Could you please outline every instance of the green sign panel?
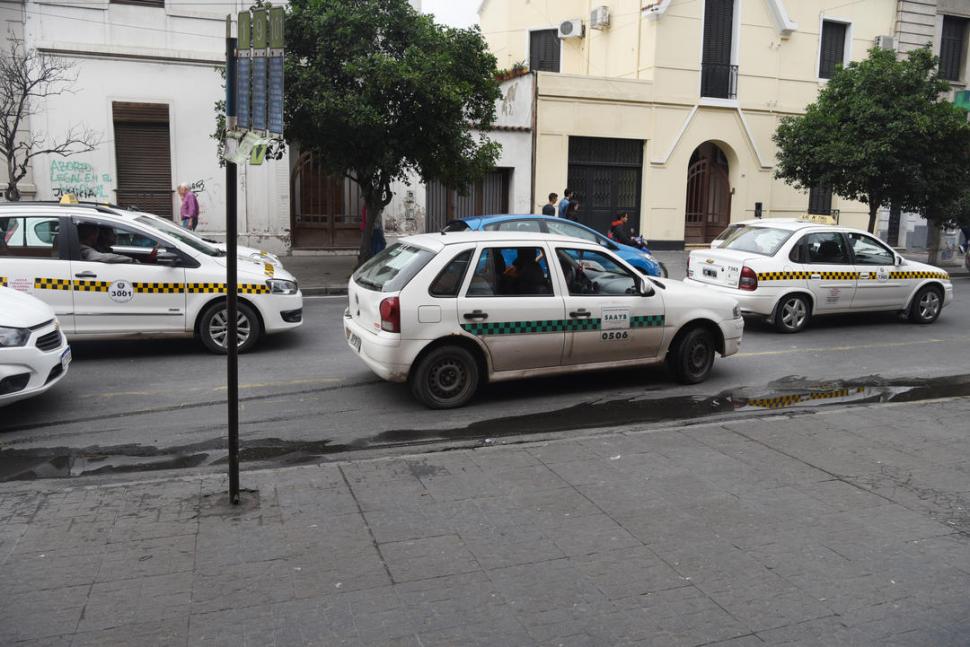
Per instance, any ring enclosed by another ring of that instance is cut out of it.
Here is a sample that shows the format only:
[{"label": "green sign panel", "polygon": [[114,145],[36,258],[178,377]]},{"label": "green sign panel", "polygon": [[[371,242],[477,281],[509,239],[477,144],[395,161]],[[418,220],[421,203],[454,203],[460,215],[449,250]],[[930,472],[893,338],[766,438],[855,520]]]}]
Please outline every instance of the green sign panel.
[{"label": "green sign panel", "polygon": [[284,7],[272,7],[269,12],[269,45],[271,49],[284,49]]},{"label": "green sign panel", "polygon": [[251,15],[249,11],[243,11],[238,13],[238,38],[237,49],[242,50],[248,50],[251,45]]},{"label": "green sign panel", "polygon": [[969,112],[970,112],[970,90],[964,90],[955,93],[955,97],[954,102],[957,107]]},{"label": "green sign panel", "polygon": [[256,49],[266,49],[268,41],[268,18],[266,9],[261,8],[253,10],[253,21],[252,25],[253,39],[253,47]]}]

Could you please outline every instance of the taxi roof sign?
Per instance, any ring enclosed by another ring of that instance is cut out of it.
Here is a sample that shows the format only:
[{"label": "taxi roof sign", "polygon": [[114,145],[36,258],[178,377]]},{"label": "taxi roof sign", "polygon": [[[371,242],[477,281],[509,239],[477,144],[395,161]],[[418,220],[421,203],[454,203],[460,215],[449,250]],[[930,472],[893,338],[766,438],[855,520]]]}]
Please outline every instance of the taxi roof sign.
[{"label": "taxi roof sign", "polygon": [[799,221],[820,224],[833,225],[838,224],[838,220],[834,216],[819,214],[803,214],[798,219]]},{"label": "taxi roof sign", "polygon": [[59,204],[80,204],[75,194],[71,193],[65,193],[60,199]]}]

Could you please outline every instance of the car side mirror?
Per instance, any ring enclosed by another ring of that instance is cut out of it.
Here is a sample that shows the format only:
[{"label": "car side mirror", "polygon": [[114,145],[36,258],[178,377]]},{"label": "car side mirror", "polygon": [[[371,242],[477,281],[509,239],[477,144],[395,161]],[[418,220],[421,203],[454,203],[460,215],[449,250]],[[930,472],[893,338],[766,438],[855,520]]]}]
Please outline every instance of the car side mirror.
[{"label": "car side mirror", "polygon": [[182,264],[182,256],[163,248],[160,248],[157,253],[156,260],[156,264],[175,267]]},{"label": "car side mirror", "polygon": [[637,288],[640,295],[646,297],[652,296],[654,292],[653,286],[649,282],[649,281],[641,277],[637,277]]},{"label": "car side mirror", "polygon": [[895,257],[895,266],[900,266],[903,264],[903,260],[904,260],[901,256],[897,255]]}]

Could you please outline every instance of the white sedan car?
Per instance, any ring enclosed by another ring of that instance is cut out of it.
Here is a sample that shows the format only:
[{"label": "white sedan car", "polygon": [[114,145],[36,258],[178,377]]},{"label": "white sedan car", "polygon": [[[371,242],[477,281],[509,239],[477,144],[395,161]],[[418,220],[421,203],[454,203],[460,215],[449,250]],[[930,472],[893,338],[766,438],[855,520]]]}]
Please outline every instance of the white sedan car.
[{"label": "white sedan car", "polygon": [[348,344],[375,373],[388,381],[409,382],[416,398],[431,408],[455,408],[468,402],[481,382],[667,362],[673,374],[684,383],[697,383],[709,376],[716,352],[726,357],[738,351],[744,326],[736,301],[668,280],[644,277],[601,245],[573,238],[542,234],[479,231],[420,235],[406,238],[369,260],[349,281],[349,304],[343,323]]},{"label": "white sedan car", "polygon": [[71,353],[52,309],[40,300],[12,289],[0,287],[0,406],[43,393],[52,387],[64,377],[71,360]]},{"label": "white sedan car", "polygon": [[825,225],[799,220],[767,220],[745,223],[744,227],[736,229],[715,249],[691,251],[685,283],[708,289],[711,293],[734,297],[745,315],[764,317],[783,333],[794,333],[803,330],[813,316],[848,312],[893,311],[904,313],[915,323],[930,324],[939,317],[944,306],[953,301],[953,287],[947,272],[937,267],[904,259],[881,241],[864,231],[833,225]]}]

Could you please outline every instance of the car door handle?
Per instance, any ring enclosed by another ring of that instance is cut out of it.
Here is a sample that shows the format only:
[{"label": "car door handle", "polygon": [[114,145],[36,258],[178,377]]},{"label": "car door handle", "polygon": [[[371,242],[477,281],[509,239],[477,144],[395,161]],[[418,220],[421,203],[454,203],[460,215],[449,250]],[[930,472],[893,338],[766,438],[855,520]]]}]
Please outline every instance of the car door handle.
[{"label": "car door handle", "polygon": [[591,316],[590,312],[584,309],[579,309],[581,310],[571,312],[569,313],[572,318],[587,318]]},{"label": "car door handle", "polygon": [[94,272],[88,271],[83,271],[85,272],[76,273],[75,276],[77,278],[96,278],[97,276]]},{"label": "car door handle", "polygon": [[480,310],[475,310],[470,313],[466,313],[462,316],[467,320],[483,320],[488,318],[488,314],[483,312]]}]

